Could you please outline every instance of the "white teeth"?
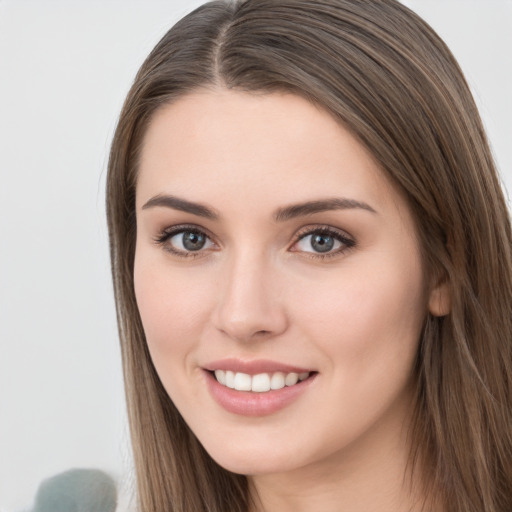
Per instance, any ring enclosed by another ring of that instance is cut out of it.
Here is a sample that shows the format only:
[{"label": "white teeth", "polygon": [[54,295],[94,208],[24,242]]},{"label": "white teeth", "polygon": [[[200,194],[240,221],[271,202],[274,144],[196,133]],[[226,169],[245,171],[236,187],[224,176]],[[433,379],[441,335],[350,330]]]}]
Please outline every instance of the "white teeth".
[{"label": "white teeth", "polygon": [[222,385],[226,385],[226,372],[222,370],[215,370],[215,376],[218,382],[222,384]]},{"label": "white teeth", "polygon": [[266,373],[255,375],[252,378],[252,383],[251,390],[254,392],[264,392],[269,391],[271,387],[270,382],[270,376]]},{"label": "white teeth", "polygon": [[230,371],[226,371],[225,377],[226,381],[225,385],[230,388],[234,389],[235,385],[234,380],[235,375],[234,372]]},{"label": "white teeth", "polygon": [[266,373],[257,374],[252,376],[241,372],[237,372],[220,370],[215,370],[214,374],[218,382],[226,387],[240,391],[249,391],[261,393],[271,390],[278,390],[288,386],[292,386],[308,378],[310,374],[309,372],[298,373],[292,372],[286,374],[282,372],[276,372],[272,374]]},{"label": "white teeth", "polygon": [[285,387],[285,374],[280,372],[277,372],[273,374],[270,382],[270,386],[272,390],[276,390],[281,389]]},{"label": "white teeth", "polygon": [[297,383],[298,381],[298,374],[293,372],[286,375],[285,382],[286,386],[291,386]]},{"label": "white teeth", "polygon": [[239,391],[251,391],[252,381],[252,379],[250,375],[238,372],[235,374],[234,381],[234,389],[235,389]]}]

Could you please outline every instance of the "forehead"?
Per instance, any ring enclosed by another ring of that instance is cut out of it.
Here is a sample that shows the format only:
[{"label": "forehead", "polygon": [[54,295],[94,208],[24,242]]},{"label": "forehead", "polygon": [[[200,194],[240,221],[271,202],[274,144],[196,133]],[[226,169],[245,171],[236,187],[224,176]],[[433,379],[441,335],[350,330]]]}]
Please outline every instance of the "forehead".
[{"label": "forehead", "polygon": [[263,205],[278,201],[282,203],[307,200],[314,196],[342,195],[356,199],[370,199],[377,209],[384,203],[397,200],[396,193],[372,156],[356,138],[327,112],[297,95],[289,94],[254,94],[222,90],[195,92],[159,109],[154,116],[145,135],[142,148],[137,189],[137,204],[153,195],[166,193],[188,197],[198,201],[211,202],[225,195],[238,198],[242,204]]}]

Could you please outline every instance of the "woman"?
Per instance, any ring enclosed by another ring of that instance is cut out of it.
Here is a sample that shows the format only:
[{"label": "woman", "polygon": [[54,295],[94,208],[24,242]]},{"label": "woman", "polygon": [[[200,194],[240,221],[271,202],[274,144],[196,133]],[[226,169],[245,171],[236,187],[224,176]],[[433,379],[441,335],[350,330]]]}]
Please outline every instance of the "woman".
[{"label": "woman", "polygon": [[448,49],[422,20],[396,1],[324,0],[211,2],[184,18],[164,36],[141,68],[126,101],[112,145],[107,190],[112,263],[141,510],[206,511],[366,510],[507,511],[512,508],[511,369],[511,235],[507,211],[477,110],[462,74]]}]

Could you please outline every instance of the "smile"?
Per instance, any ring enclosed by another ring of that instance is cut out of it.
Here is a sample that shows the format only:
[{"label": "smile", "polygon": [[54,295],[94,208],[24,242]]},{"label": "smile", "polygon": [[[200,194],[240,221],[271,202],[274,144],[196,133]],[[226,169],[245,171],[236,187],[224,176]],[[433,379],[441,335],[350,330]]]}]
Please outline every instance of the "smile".
[{"label": "smile", "polygon": [[226,359],[221,361],[213,362],[203,367],[206,383],[210,393],[215,402],[228,412],[244,416],[261,416],[276,413],[289,406],[296,401],[310,389],[315,386],[319,372],[278,362],[265,360],[253,361],[243,361],[236,359]]},{"label": "smile", "polygon": [[310,372],[304,372],[300,373],[292,372],[286,373],[282,372],[264,373],[253,375],[241,372],[227,371],[218,369],[213,372],[218,383],[225,387],[239,391],[249,391],[257,393],[264,393],[273,390],[280,390],[287,386],[289,387],[293,386],[299,382],[306,380],[310,376]]}]

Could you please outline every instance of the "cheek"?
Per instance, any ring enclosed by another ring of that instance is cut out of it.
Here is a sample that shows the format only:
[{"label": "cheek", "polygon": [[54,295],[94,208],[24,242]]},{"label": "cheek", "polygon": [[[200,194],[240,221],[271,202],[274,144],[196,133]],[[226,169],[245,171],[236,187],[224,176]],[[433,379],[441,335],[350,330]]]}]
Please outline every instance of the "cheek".
[{"label": "cheek", "polygon": [[209,314],[209,306],[212,295],[200,277],[187,272],[179,271],[173,272],[168,266],[145,260],[142,256],[135,259],[134,276],[135,294],[148,346],[156,367],[162,364],[172,364],[178,360],[167,356],[182,355],[190,351],[200,337],[205,321]]},{"label": "cheek", "polygon": [[331,274],[328,280],[316,282],[315,286],[309,286],[307,294],[303,291],[302,296],[309,297],[302,304],[298,303],[294,316],[303,319],[302,326],[309,339],[314,339],[331,361],[334,370],[340,378],[357,377],[353,382],[363,382],[365,374],[381,378],[392,370],[399,371],[403,374],[409,371],[416,353],[422,324],[426,313],[426,303],[422,283],[422,271],[417,260],[392,265],[383,260],[375,264],[375,259],[361,259],[354,265],[347,264],[338,275]]}]

